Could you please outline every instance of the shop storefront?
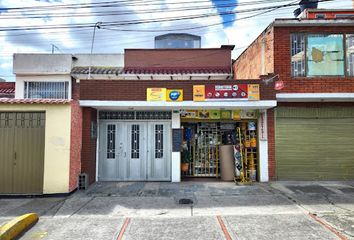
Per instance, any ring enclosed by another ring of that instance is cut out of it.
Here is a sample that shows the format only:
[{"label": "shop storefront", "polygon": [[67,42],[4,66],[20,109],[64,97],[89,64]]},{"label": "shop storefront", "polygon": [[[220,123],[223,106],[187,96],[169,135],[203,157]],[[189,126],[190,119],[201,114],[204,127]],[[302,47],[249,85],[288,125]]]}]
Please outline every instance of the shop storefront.
[{"label": "shop storefront", "polygon": [[[131,94],[142,96],[137,93],[145,92],[144,100],[140,97],[136,97],[137,101],[129,100],[80,100],[80,106],[97,110],[97,134],[96,181],[168,181],[177,182],[203,178],[218,179],[230,181],[236,180],[245,182],[250,181],[268,181],[268,150],[267,127],[267,109],[276,107],[276,101],[269,98],[261,99],[260,85],[255,81],[248,83],[230,83],[230,81],[219,81],[219,85],[212,81],[205,81],[206,85],[197,85],[200,81],[185,81],[170,84],[161,81],[159,85],[152,81],[144,81],[145,87],[142,92],[141,88],[132,89]],[[119,83],[114,87],[120,91],[125,90],[126,85]],[[166,87],[160,86],[164,83]]]},{"label": "shop storefront", "polygon": [[[258,157],[259,153],[257,148],[258,136],[257,120],[259,115],[258,110],[203,110],[199,111],[191,110],[182,111],[181,118],[181,126],[183,130],[183,144],[181,156],[182,165],[181,170],[182,177],[202,177],[221,178],[227,180],[234,180],[234,177],[240,178],[242,174],[247,181],[257,181]],[[228,166],[224,167],[225,163]]]}]

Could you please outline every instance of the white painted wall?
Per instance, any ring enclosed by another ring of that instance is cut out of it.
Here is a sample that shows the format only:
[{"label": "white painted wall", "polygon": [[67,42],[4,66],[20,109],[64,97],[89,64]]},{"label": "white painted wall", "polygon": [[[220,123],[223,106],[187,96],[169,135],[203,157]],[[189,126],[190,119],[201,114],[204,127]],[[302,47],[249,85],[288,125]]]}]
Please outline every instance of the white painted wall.
[{"label": "white painted wall", "polygon": [[47,81],[56,82],[61,81],[59,82],[65,81],[69,82],[69,92],[68,96],[70,100],[71,98],[71,78],[70,74],[65,74],[67,75],[32,75],[20,76],[16,76],[16,84],[15,88],[16,88],[15,94],[15,98],[22,99],[24,98],[24,82],[27,81]]},{"label": "white painted wall", "polygon": [[[267,126],[267,112],[268,111],[264,110],[260,112],[263,116],[263,120],[261,116],[258,120],[258,130],[259,140],[258,144],[259,148],[259,181],[262,182],[268,182],[269,180],[268,165],[268,147]],[[262,127],[264,132],[263,138],[261,135]]]},{"label": "white painted wall", "polygon": [[43,75],[50,74],[70,74],[72,65],[72,54],[14,54],[13,59],[13,73],[17,75],[18,74],[39,74]]},{"label": "white painted wall", "polygon": [[74,58],[78,60],[73,60],[73,67],[84,66],[89,66],[110,67],[124,67],[124,54],[73,54]]},{"label": "white painted wall", "polygon": [[[172,152],[172,157],[171,162],[172,160],[171,167],[171,181],[174,182],[180,182],[181,180],[181,172],[180,165],[181,167],[180,161],[181,153],[179,152]],[[177,112],[172,112],[172,129],[176,129],[180,128],[181,124],[180,123],[180,115],[179,111],[175,111]]]}]

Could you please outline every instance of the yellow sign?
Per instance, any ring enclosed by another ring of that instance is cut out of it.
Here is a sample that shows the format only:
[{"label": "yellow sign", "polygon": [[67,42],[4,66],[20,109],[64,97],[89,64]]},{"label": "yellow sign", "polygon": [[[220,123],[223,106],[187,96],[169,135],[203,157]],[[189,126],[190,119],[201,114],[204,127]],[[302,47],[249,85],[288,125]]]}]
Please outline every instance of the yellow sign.
[{"label": "yellow sign", "polygon": [[168,102],[179,102],[183,101],[183,90],[181,89],[167,89],[167,93],[166,97]]},{"label": "yellow sign", "polygon": [[147,88],[147,101],[166,101],[166,88]]},{"label": "yellow sign", "polygon": [[240,116],[241,111],[239,110],[233,110],[232,113],[232,119],[235,120],[240,120],[241,118],[241,114]]},{"label": "yellow sign", "polygon": [[194,85],[193,88],[193,101],[205,101],[205,85]]},{"label": "yellow sign", "polygon": [[252,101],[256,100],[260,100],[260,89],[259,84],[248,84],[248,100]]}]

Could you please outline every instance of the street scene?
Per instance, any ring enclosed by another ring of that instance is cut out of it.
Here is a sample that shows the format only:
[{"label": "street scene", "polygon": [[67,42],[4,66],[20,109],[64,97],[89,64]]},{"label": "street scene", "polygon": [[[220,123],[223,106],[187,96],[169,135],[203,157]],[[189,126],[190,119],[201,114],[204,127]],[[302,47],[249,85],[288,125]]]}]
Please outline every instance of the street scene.
[{"label": "street scene", "polygon": [[[236,186],[232,183],[211,182],[207,183],[193,183],[187,182],[182,184],[137,182],[131,183],[110,183],[96,183],[86,191],[78,191],[66,198],[54,197],[49,198],[5,199],[0,199],[1,207],[0,223],[5,221],[9,218],[29,212],[37,212],[40,216],[39,220],[36,225],[23,235],[20,239],[183,239],[187,238],[192,239],[354,239],[354,221],[353,217],[354,205],[354,182],[283,182],[268,184],[257,184],[245,186]],[[185,204],[180,201],[186,199],[193,201]]]},{"label": "street scene", "polygon": [[246,239],[329,239],[354,240],[354,0],[115,0],[0,0],[0,240],[23,239],[142,239]]}]

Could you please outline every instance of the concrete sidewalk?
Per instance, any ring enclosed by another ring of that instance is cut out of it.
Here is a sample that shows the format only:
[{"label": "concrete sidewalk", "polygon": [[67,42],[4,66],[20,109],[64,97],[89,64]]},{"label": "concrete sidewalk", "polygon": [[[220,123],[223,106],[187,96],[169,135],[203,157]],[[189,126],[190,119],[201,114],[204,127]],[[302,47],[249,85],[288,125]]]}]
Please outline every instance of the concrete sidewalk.
[{"label": "concrete sidewalk", "polygon": [[[228,239],[228,235],[233,239],[339,239],[342,235],[349,239],[354,239],[354,182],[275,182],[267,184],[256,184],[248,186],[237,186],[232,183],[219,182],[195,183],[191,182],[175,183],[147,183],[139,182],[119,183],[97,183],[84,192],[78,192],[66,198],[0,199],[0,224],[15,216],[29,212],[37,212],[40,216],[40,221],[21,238],[24,239],[116,239],[125,225],[123,239]],[[194,204],[179,204],[180,199],[191,199]]]}]

